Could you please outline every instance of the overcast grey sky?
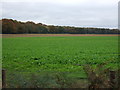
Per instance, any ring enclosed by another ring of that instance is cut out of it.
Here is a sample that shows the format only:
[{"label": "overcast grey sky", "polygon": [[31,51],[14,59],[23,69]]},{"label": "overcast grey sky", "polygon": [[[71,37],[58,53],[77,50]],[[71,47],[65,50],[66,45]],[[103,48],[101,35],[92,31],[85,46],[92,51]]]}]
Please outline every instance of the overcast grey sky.
[{"label": "overcast grey sky", "polygon": [[68,26],[87,27],[92,27],[117,28],[118,26],[118,1],[120,0],[4,0],[2,3],[2,18],[9,18],[21,21],[33,21],[37,23],[42,23],[50,25],[57,25]]}]

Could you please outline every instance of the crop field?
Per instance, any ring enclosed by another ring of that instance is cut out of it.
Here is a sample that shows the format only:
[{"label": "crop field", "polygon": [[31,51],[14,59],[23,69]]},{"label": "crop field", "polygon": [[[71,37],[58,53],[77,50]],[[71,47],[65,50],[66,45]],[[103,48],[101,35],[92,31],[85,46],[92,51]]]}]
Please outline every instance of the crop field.
[{"label": "crop field", "polygon": [[116,36],[96,36],[86,36],[82,37],[78,36],[74,37],[70,36],[59,36],[57,37],[25,37],[3,38],[2,45],[3,45],[2,49],[3,49],[2,55],[3,59],[2,65],[4,69],[5,69],[9,72],[20,72],[31,73],[50,72],[70,72],[72,73],[70,77],[84,77],[85,75],[83,68],[84,65],[88,64],[94,67],[96,67],[96,65],[105,63],[105,68],[109,68],[112,70],[116,70],[118,67],[118,37]]}]

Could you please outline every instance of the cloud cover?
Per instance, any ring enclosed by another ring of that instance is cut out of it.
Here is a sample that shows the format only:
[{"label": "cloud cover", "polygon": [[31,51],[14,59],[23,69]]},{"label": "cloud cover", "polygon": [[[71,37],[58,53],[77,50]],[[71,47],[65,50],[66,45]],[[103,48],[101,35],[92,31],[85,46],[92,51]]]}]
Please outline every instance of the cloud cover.
[{"label": "cloud cover", "polygon": [[10,18],[22,21],[33,21],[37,23],[42,23],[50,25],[57,25],[68,26],[87,27],[92,27],[117,28],[118,24],[118,1],[120,0],[25,0],[6,0],[2,1],[2,18]]}]

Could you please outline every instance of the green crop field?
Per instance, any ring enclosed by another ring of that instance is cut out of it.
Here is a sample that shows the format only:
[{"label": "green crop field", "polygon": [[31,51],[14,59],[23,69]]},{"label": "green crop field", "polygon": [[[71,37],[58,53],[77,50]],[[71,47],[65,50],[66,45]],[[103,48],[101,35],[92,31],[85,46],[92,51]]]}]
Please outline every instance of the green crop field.
[{"label": "green crop field", "polygon": [[86,64],[90,64],[94,65],[99,64],[103,62],[107,62],[111,68],[116,68],[118,56],[118,37],[18,37],[14,38],[3,38],[3,68],[4,68],[11,71],[11,70],[22,71],[33,72],[37,72],[46,70],[59,71],[79,71],[82,67],[82,65]]},{"label": "green crop field", "polygon": [[[74,72],[74,73],[78,72],[82,74],[83,72],[84,74],[83,66],[87,64],[94,66],[98,65],[99,64],[105,63],[105,68],[109,68],[112,70],[117,69],[118,63],[118,37],[116,36],[98,36],[74,37],[67,37],[63,36],[65,37],[25,37],[7,38],[3,38],[2,45],[3,45],[2,50],[3,48],[3,63],[2,61],[3,68],[10,72],[26,72],[37,73],[46,71],[47,72],[51,71],[54,72]],[[78,76],[72,74],[73,77]]]}]

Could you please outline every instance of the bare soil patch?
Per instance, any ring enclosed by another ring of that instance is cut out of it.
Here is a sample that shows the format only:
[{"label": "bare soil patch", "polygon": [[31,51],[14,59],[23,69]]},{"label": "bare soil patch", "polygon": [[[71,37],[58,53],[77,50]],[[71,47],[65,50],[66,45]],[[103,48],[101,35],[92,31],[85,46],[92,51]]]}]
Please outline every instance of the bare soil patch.
[{"label": "bare soil patch", "polygon": [[10,38],[11,36],[11,38],[16,37],[47,37],[60,36],[120,36],[120,35],[116,34],[0,34],[0,37],[6,38]]}]

